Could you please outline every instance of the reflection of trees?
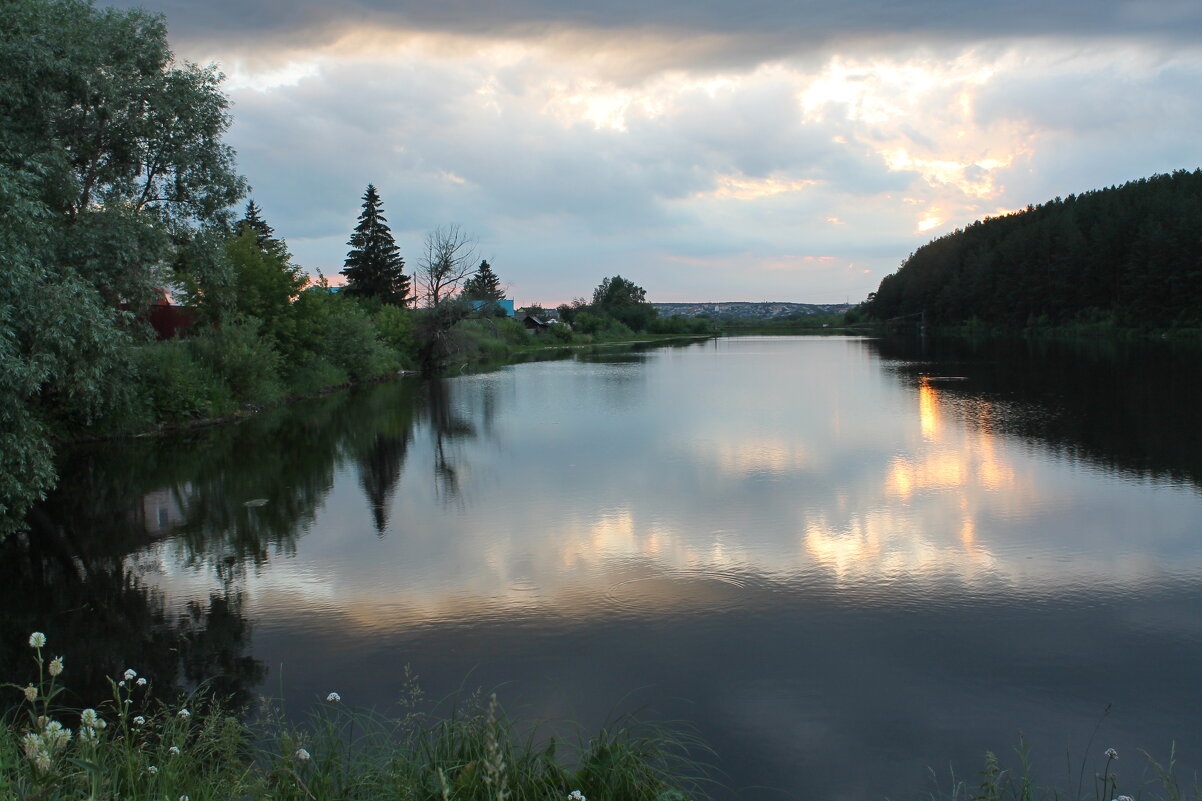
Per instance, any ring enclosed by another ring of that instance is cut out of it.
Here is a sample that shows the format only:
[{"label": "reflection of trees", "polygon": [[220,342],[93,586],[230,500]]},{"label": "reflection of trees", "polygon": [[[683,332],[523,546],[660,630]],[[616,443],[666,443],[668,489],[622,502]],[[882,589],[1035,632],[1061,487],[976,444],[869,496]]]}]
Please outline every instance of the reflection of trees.
[{"label": "reflection of trees", "polygon": [[[59,488],[30,514],[28,532],[9,538],[0,551],[4,616],[0,657],[6,680],[27,675],[25,640],[33,629],[51,634],[54,651],[68,656],[72,688],[93,702],[108,693],[105,677],[130,665],[153,678],[161,694],[207,680],[216,692],[241,702],[263,677],[262,667],[247,655],[250,633],[237,584],[248,570],[265,563],[272,554],[290,554],[332,486],[338,465],[348,458],[365,459],[376,473],[371,484],[387,495],[399,476],[417,407],[418,386],[412,382],[396,382],[280,408],[237,424],[168,437],[116,442],[70,449],[61,458]],[[160,555],[143,553],[168,537],[183,566],[211,570],[222,588],[205,599],[174,605],[142,575],[159,567]]]},{"label": "reflection of trees", "polygon": [[359,479],[371,508],[374,524],[378,535],[383,536],[387,528],[388,520],[388,512],[393,492],[400,477],[410,439],[409,433],[399,437],[379,435],[364,455],[359,458]]},{"label": "reflection of trees", "polygon": [[[1202,487],[1202,408],[1196,401],[1202,388],[1202,361],[1197,345],[1103,341],[997,340],[889,338],[864,342],[883,359],[895,362],[894,370],[911,382],[924,375],[964,376],[967,380],[939,382],[940,395],[954,406],[948,410],[970,424],[1035,440],[1066,454],[1117,470],[1186,479]],[[986,416],[974,413],[979,399],[1003,412]]]},{"label": "reflection of trees", "polygon": [[460,496],[460,472],[452,457],[448,456],[449,446],[459,439],[475,435],[475,430],[470,421],[459,415],[451,402],[450,381],[446,379],[432,379],[426,383],[426,404],[424,408],[434,435],[436,488],[446,501]]},{"label": "reflection of trees", "polygon": [[190,603],[185,614],[171,615],[164,597],[139,575],[136,562],[125,558],[123,544],[106,545],[98,538],[79,538],[43,515],[38,515],[30,531],[10,538],[0,547],[0,605],[6,611],[0,623],[0,669],[5,680],[21,682],[34,675],[26,640],[30,631],[44,631],[50,638],[48,651],[66,656],[65,684],[74,696],[65,700],[92,705],[112,696],[107,680],[130,666],[152,680],[157,698],[170,698],[203,678],[211,681],[212,688],[237,705],[250,701],[250,691],[264,677],[263,665],[245,654],[251,630],[241,610],[241,594],[227,586],[207,599]]}]

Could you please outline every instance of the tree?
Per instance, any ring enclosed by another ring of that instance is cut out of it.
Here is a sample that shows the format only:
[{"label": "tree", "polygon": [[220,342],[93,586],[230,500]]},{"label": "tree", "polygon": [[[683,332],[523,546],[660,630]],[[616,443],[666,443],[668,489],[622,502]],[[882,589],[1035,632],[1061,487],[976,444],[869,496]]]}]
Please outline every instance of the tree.
[{"label": "tree", "polygon": [[605,310],[616,308],[621,306],[641,303],[645,302],[645,289],[616,274],[613,278],[606,277],[593,292],[593,305]]},{"label": "tree", "polygon": [[294,318],[292,304],[308,282],[308,278],[300,268],[292,263],[290,255],[282,242],[269,238],[265,247],[258,230],[250,226],[243,226],[241,234],[227,241],[226,254],[235,272],[235,311],[257,318],[263,322],[265,332],[282,345],[289,341],[293,332]]},{"label": "tree", "polygon": [[454,295],[463,280],[472,272],[471,267],[475,257],[475,241],[464,232],[458,224],[441,225],[426,235],[423,255],[419,266],[418,279],[426,306],[433,309]]},{"label": "tree", "polygon": [[592,310],[616,320],[627,326],[634,331],[644,331],[657,316],[657,310],[645,301],[645,289],[618,275],[611,278],[605,278],[594,291],[593,296]]},{"label": "tree", "polygon": [[483,260],[473,276],[464,283],[462,293],[464,298],[468,300],[491,301],[498,301],[504,299],[505,293],[496,274],[492,271],[491,266],[487,260]]},{"label": "tree", "polygon": [[53,425],[60,434],[74,426],[133,407],[131,345],[136,327],[134,312],[149,302],[173,266],[204,265],[216,285],[229,266],[219,257],[221,241],[215,234],[229,224],[228,207],[242,195],[246,185],[233,169],[233,151],[220,140],[231,122],[216,68],[174,64],[162,18],[139,10],[98,9],[83,0],[5,0],[0,33],[0,241],[0,472],[0,531],[20,520],[24,510],[52,484],[55,475],[47,432]]},{"label": "tree", "polygon": [[240,234],[249,229],[255,232],[258,246],[265,251],[272,249],[281,244],[274,236],[274,230],[261,216],[261,210],[252,198],[247,204],[244,216],[236,225],[236,230]]},{"label": "tree", "polygon": [[363,196],[363,207],[356,227],[348,243],[351,248],[341,272],[347,278],[346,293],[353,295],[375,298],[387,304],[403,305],[408,302],[410,279],[403,272],[404,264],[382,211],[382,202],[374,186],[369,184]]}]

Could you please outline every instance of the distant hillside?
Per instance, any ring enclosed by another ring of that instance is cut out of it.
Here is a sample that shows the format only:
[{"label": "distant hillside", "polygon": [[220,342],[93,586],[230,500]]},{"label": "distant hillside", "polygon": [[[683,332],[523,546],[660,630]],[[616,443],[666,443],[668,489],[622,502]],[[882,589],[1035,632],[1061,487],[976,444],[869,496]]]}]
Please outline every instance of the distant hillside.
[{"label": "distant hillside", "polygon": [[1124,326],[1196,326],[1202,324],[1202,170],[1175,172],[1048,202],[1016,214],[981,221],[928,243],[909,257],[866,301],[865,311],[878,321],[925,313],[928,323],[959,323],[974,319],[993,324],[1020,326],[1035,323],[1103,323]]},{"label": "distant hillside", "polygon": [[847,304],[811,304],[784,302],[693,302],[691,303],[652,303],[662,317],[680,316],[689,317],[706,316],[716,320],[730,319],[768,320],[798,316],[841,314],[851,307]]}]

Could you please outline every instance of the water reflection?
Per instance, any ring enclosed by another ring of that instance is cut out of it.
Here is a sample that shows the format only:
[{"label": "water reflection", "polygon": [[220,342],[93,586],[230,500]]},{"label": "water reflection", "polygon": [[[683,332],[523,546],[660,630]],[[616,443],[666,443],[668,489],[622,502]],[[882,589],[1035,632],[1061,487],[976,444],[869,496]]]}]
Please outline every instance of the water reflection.
[{"label": "water reflection", "polygon": [[[100,654],[69,653],[69,665],[91,660],[96,676],[143,657],[184,684],[215,670],[241,697],[282,672],[295,699],[318,697],[354,668],[359,698],[386,702],[396,693],[396,665],[412,661],[438,696],[470,675],[486,686],[501,683],[535,714],[566,714],[592,726],[641,686],[671,713],[694,718],[744,783],[789,784],[804,763],[809,796],[882,795],[901,765],[920,785],[926,763],[1009,746],[1015,728],[1063,734],[1113,700],[1141,710],[1133,731],[1160,733],[1200,694],[1181,675],[1163,695],[1149,690],[1148,673],[1116,648],[1202,668],[1201,451],[1184,452],[1171,435],[1195,440],[1199,413],[1170,392],[1127,387],[1128,380],[1155,381],[1164,358],[1179,365],[1168,386],[1195,387],[1198,371],[1172,355],[1090,354],[1025,344],[1018,348],[844,339],[744,338],[686,347],[528,364],[439,382],[398,382],[292,407],[228,428],[69,453],[61,491],[35,512],[32,532],[4,547],[6,661],[35,627],[62,642],[110,642]],[[840,790],[838,772],[869,751],[879,766]],[[1118,690],[1106,663],[1131,683]],[[1133,420],[1137,401],[1153,419]]]}]

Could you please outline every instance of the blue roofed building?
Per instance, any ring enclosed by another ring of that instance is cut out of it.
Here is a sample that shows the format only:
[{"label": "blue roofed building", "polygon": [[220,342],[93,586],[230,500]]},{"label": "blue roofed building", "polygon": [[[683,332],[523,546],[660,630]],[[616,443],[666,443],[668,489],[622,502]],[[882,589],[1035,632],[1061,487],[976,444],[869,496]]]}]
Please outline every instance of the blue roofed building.
[{"label": "blue roofed building", "polygon": [[503,310],[506,317],[515,317],[515,312],[514,301],[511,299],[502,299],[494,301],[484,300],[474,300],[468,301],[473,313],[480,313],[492,304],[498,306]]}]

